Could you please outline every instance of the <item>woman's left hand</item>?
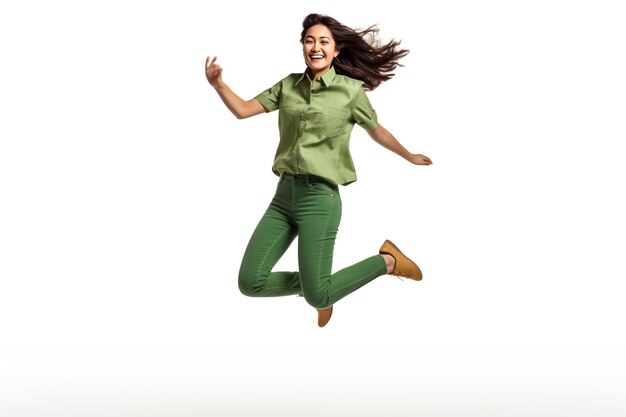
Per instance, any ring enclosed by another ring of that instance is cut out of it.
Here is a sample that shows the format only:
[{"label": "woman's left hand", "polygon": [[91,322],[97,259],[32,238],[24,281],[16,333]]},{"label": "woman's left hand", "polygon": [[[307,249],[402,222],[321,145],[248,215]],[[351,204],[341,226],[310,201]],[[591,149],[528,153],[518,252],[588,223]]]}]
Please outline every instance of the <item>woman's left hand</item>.
[{"label": "woman's left hand", "polygon": [[416,165],[431,165],[432,163],[431,159],[428,157],[424,155],[420,154],[411,154],[411,155],[408,159],[410,162]]}]

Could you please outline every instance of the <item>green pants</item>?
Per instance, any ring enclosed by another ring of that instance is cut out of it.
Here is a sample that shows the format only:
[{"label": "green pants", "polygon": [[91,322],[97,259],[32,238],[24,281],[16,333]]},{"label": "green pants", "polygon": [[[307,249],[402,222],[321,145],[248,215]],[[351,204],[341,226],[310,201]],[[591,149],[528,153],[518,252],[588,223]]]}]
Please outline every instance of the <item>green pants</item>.
[{"label": "green pants", "polygon": [[[302,294],[307,302],[312,306],[319,309],[329,307],[342,298],[376,278],[386,274],[386,265],[383,257],[379,255],[372,256],[353,265],[331,274],[334,244],[341,217],[342,207],[338,187],[320,178],[307,175],[294,175],[284,174],[279,181],[276,193],[269,206],[252,235],[243,258],[239,274],[239,288],[244,295],[256,297],[266,297]],[[275,265],[291,244],[298,235],[298,254],[299,272],[272,271]]]}]

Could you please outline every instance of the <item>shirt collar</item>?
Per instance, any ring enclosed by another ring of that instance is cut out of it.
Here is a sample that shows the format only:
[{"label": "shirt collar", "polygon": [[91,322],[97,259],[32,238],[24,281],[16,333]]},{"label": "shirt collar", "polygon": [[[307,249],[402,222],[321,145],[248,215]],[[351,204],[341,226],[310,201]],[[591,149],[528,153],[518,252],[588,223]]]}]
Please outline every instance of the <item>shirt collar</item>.
[{"label": "shirt collar", "polygon": [[[323,83],[326,87],[330,86],[336,75],[336,71],[332,65],[329,70],[320,77]],[[310,79],[307,74],[307,70],[305,70],[302,74],[300,78],[296,81],[295,85],[296,85],[305,78]]]}]

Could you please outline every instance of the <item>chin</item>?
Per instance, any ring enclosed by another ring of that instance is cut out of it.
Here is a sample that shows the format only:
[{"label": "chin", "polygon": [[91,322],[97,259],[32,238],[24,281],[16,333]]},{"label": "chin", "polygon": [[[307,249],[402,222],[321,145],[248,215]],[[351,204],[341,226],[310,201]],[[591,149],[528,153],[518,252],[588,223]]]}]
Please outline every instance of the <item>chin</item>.
[{"label": "chin", "polygon": [[323,69],[327,67],[327,65],[317,64],[310,64],[307,66],[313,70],[318,71]]}]

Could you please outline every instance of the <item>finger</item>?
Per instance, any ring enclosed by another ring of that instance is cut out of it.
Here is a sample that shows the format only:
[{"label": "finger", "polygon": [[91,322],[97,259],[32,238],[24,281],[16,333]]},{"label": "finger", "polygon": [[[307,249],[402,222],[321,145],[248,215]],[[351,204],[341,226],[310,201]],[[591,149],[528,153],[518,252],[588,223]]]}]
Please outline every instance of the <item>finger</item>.
[{"label": "finger", "polygon": [[206,59],[206,63],[205,64],[206,68],[208,68],[213,65],[217,57],[216,56],[211,59],[211,58],[209,55]]}]

